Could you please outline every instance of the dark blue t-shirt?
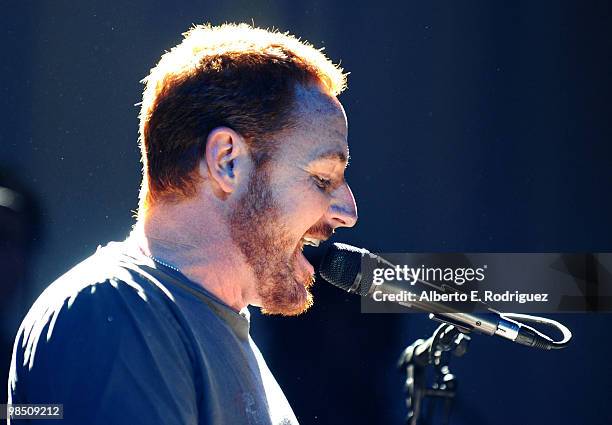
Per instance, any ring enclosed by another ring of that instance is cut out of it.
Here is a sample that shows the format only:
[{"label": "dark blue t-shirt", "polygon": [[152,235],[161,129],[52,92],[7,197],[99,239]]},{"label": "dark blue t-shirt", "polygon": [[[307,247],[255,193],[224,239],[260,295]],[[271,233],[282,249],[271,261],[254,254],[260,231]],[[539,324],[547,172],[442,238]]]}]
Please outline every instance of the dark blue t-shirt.
[{"label": "dark blue t-shirt", "polygon": [[15,343],[9,379],[9,404],[63,403],[63,425],[82,424],[238,424],[277,425],[298,424],[285,397],[250,336],[248,310],[237,313],[199,286],[174,270],[157,264],[139,252],[129,238],[124,243],[111,243],[72,269],[49,286],[34,304],[21,325]]}]

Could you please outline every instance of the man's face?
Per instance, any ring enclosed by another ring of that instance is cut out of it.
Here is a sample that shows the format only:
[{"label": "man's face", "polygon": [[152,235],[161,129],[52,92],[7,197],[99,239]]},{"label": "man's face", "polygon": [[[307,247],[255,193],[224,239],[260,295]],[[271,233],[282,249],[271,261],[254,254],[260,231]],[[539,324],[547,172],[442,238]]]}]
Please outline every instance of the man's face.
[{"label": "man's face", "polygon": [[257,280],[256,292],[263,312],[271,314],[296,315],[302,313],[312,305],[312,295],[308,289],[314,281],[314,269],[302,254],[303,244],[315,244],[330,237],[336,227],[352,227],[357,219],[356,205],[350,189],[343,177],[348,158],[346,117],[340,104],[315,88],[297,88],[296,103],[300,105],[295,126],[277,136],[278,149],[270,162],[252,173],[246,193],[240,199],[231,218],[232,237],[252,268]]}]

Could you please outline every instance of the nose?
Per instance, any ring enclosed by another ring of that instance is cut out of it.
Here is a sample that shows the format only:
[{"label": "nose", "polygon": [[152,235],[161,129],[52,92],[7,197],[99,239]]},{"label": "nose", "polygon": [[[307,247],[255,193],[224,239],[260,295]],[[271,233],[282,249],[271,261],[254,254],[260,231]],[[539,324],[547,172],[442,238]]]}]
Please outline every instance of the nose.
[{"label": "nose", "polygon": [[357,208],[354,196],[348,184],[345,183],[334,191],[333,198],[330,208],[332,222],[334,223],[334,227],[352,227],[356,224],[358,216],[357,213]]}]

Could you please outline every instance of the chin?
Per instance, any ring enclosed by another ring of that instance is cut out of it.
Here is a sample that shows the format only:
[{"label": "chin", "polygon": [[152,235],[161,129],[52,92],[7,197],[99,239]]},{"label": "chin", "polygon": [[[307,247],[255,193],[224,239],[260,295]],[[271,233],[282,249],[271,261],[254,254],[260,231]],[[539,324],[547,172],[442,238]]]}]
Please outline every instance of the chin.
[{"label": "chin", "polygon": [[293,316],[299,315],[307,311],[313,304],[313,296],[309,289],[312,284],[312,276],[307,286],[295,279],[284,280],[282,284],[277,283],[272,285],[273,290],[261,295],[261,312],[264,314],[274,315]]}]

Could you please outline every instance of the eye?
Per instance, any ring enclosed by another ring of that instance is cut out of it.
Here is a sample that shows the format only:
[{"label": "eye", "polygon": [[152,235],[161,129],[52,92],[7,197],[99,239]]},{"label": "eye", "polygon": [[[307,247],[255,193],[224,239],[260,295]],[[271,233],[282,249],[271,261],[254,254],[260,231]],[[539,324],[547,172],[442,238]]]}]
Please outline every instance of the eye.
[{"label": "eye", "polygon": [[324,178],[313,174],[313,178],[317,187],[324,191],[327,191],[332,185],[332,181],[329,179]]}]

